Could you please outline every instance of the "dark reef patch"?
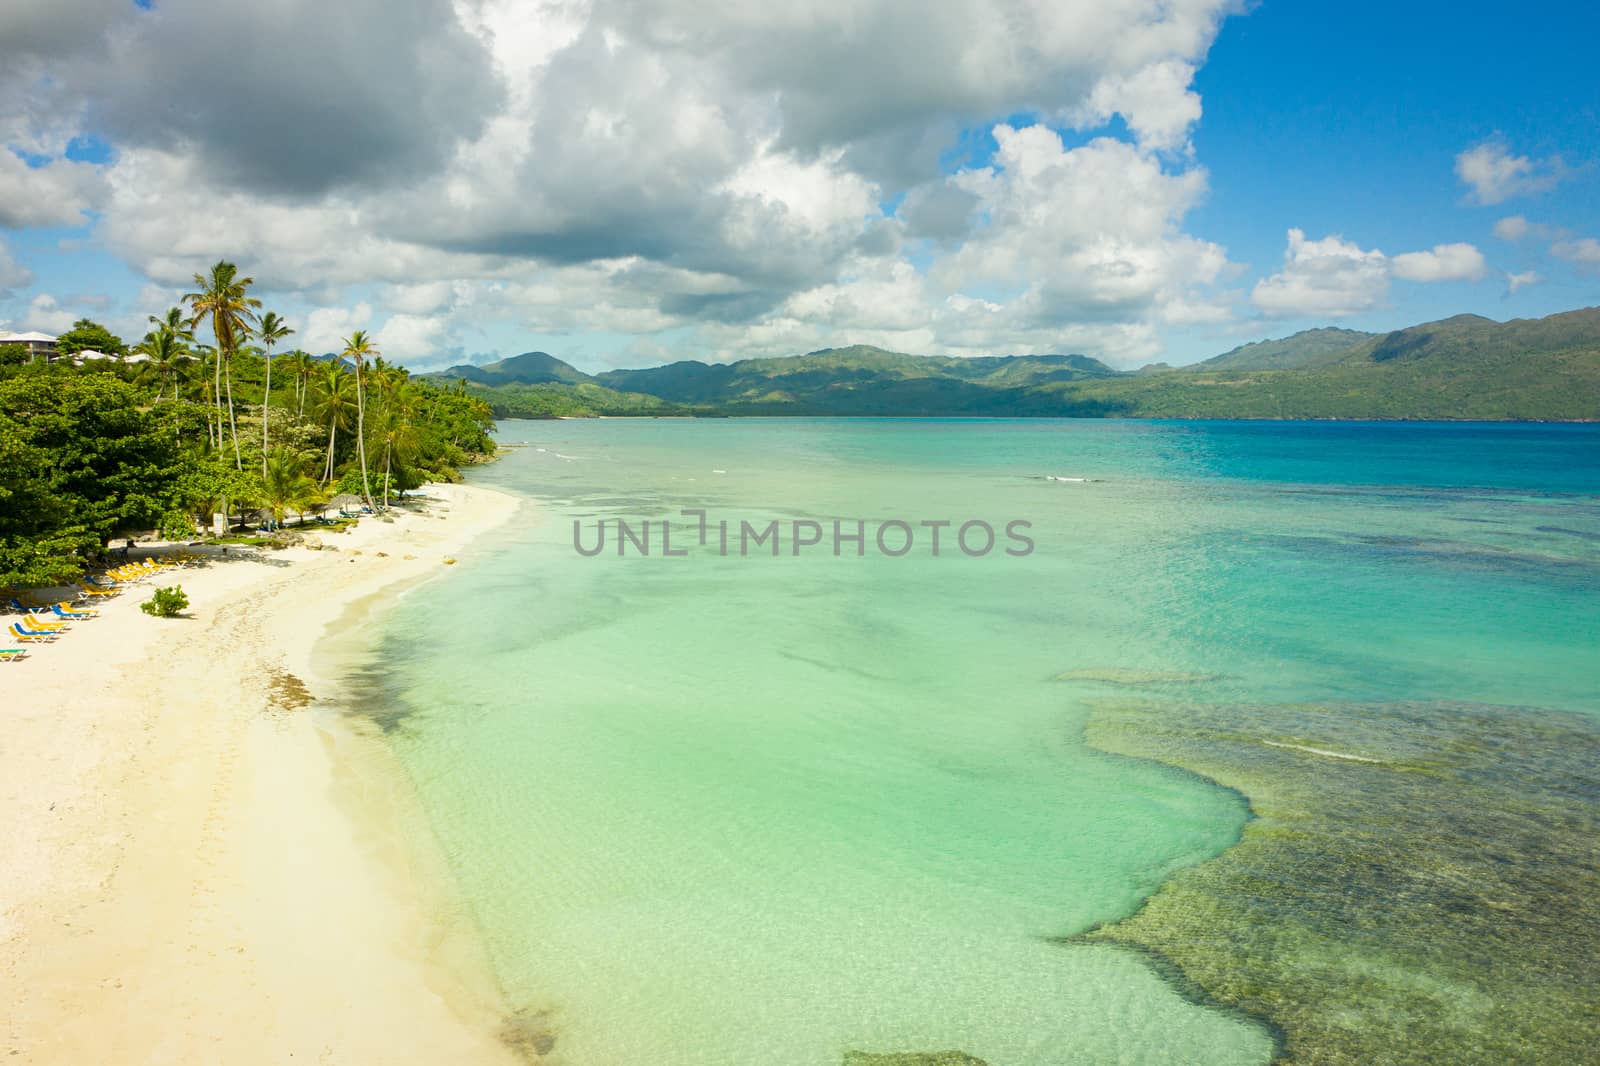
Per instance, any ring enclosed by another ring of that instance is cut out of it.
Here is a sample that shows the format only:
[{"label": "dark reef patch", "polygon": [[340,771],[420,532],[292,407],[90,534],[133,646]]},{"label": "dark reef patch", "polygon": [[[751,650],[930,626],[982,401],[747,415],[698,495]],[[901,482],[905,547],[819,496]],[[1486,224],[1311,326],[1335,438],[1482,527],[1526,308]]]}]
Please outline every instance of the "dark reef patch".
[{"label": "dark reef patch", "polygon": [[1298,706],[1109,701],[1096,706],[1086,727],[1088,741],[1104,751],[1180,766],[1248,795],[1254,814],[1238,844],[1216,859],[1176,874],[1131,917],[1070,939],[1123,945],[1171,965],[1170,977],[1193,998],[1263,1019],[1282,1036],[1278,1062],[1304,1064],[1530,1064],[1594,1062],[1600,1004],[1600,722],[1577,714],[1451,703],[1349,704]]}]

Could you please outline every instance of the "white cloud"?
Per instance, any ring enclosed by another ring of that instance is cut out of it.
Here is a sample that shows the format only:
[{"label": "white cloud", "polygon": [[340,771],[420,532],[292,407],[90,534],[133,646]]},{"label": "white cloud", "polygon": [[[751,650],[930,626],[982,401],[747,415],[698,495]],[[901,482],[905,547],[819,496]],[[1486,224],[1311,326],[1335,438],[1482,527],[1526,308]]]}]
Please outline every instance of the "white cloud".
[{"label": "white cloud", "polygon": [[1472,196],[1479,204],[1493,205],[1515,197],[1532,196],[1550,189],[1562,180],[1567,172],[1559,156],[1540,160],[1513,154],[1503,141],[1491,140],[1464,151],[1456,157],[1455,170],[1459,179],[1470,187]]},{"label": "white cloud", "polygon": [[[1209,292],[1226,260],[1221,248],[1183,233],[1182,218],[1206,189],[1203,169],[1169,169],[1202,111],[1192,78],[1235,0],[1178,0],[1117,6],[1090,0],[954,0],[931,7],[902,0],[820,0],[799,10],[720,0],[418,0],[399,15],[371,0],[296,50],[207,48],[207,42],[287,38],[284,28],[315,22],[312,0],[267,0],[248,6],[169,0],[146,12],[121,0],[61,0],[57,16],[24,20],[7,40],[15,58],[0,74],[0,141],[60,144],[90,120],[114,143],[114,162],[99,168],[50,164],[61,195],[29,199],[56,221],[87,207],[104,211],[94,237],[159,286],[177,286],[225,256],[266,290],[319,304],[354,286],[379,310],[368,319],[398,352],[462,344],[486,323],[515,323],[533,330],[653,333],[748,350],[817,329],[835,335],[818,308],[839,307],[840,319],[940,350],[973,350],[982,323],[985,349],[1157,346],[1163,325],[1226,318],[1228,302]],[[1047,129],[1019,130],[995,166],[953,182],[940,171],[961,130],[1019,112],[1091,131],[1121,116],[1134,143],[1096,142],[1068,153]],[[325,351],[352,327],[317,311],[297,342]],[[910,267],[905,242],[931,241],[934,263]],[[380,40],[349,41],[349,27],[378,26]],[[901,214],[884,220],[878,205],[905,192]],[[64,177],[86,173],[97,183],[74,194]]]},{"label": "white cloud", "polygon": [[371,304],[361,303],[351,308],[341,307],[319,308],[311,312],[299,337],[299,346],[314,354],[329,352],[342,352],[345,346],[344,341],[354,330],[369,328],[372,316]]},{"label": "white cloud", "polygon": [[59,334],[71,328],[74,322],[81,316],[59,305],[55,297],[46,293],[40,293],[33,298],[29,305],[23,321],[23,330]]},{"label": "white cloud", "polygon": [[1498,221],[1493,228],[1493,235],[1502,240],[1513,243],[1519,242],[1531,237],[1539,240],[1554,241],[1568,236],[1567,232],[1559,227],[1529,221],[1524,217],[1519,215],[1504,218]]},{"label": "white cloud", "polygon": [[11,228],[82,225],[87,212],[97,206],[104,194],[103,180],[98,169],[91,165],[63,159],[52,160],[41,166],[31,167],[15,154],[0,147],[0,227]]},{"label": "white cloud", "polygon": [[1389,281],[1389,262],[1380,250],[1367,251],[1337,235],[1309,241],[1302,230],[1290,228],[1283,271],[1257,282],[1250,299],[1264,313],[1273,317],[1329,316],[1340,317],[1374,309],[1386,298]]},{"label": "white cloud", "polygon": [[1087,102],[1076,114],[1083,125],[1098,126],[1120,113],[1143,146],[1163,150],[1187,147],[1189,130],[1201,118],[1202,104],[1199,95],[1190,89],[1196,68],[1190,63],[1169,59],[1149,65],[1128,75],[1117,73],[1108,75],[1095,85]]},{"label": "white cloud", "polygon": [[1424,282],[1455,281],[1478,281],[1486,275],[1487,269],[1483,254],[1474,246],[1467,243],[1440,244],[1430,251],[1407,253],[1395,256],[1392,261],[1394,276],[1406,280]]},{"label": "white cloud", "polygon": [[1591,237],[1559,240],[1552,244],[1550,250],[1553,255],[1582,267],[1600,267],[1600,240]]},{"label": "white cloud", "polygon": [[1514,294],[1523,288],[1538,284],[1544,280],[1542,276],[1534,270],[1518,273],[1510,273],[1506,275],[1508,295]]},{"label": "white cloud", "polygon": [[383,356],[392,361],[426,360],[441,349],[447,325],[444,318],[424,315],[398,314],[392,316],[376,332],[374,338]]},{"label": "white cloud", "polygon": [[1519,215],[1504,217],[1496,223],[1493,229],[1493,235],[1499,239],[1510,242],[1516,242],[1525,238],[1530,232],[1530,224],[1525,217]]}]

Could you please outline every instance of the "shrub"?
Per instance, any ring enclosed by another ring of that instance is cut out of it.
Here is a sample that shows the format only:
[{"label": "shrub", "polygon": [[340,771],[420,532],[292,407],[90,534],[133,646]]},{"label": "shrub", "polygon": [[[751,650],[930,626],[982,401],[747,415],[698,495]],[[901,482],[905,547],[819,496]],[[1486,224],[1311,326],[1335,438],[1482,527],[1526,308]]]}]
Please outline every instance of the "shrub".
[{"label": "shrub", "polygon": [[175,586],[168,588],[156,588],[150,600],[140,605],[140,609],[147,614],[167,618],[177,617],[188,605],[189,601],[181,586]]},{"label": "shrub", "polygon": [[170,511],[162,517],[159,531],[162,538],[172,541],[187,540],[195,536],[195,521],[192,515],[184,511]]}]

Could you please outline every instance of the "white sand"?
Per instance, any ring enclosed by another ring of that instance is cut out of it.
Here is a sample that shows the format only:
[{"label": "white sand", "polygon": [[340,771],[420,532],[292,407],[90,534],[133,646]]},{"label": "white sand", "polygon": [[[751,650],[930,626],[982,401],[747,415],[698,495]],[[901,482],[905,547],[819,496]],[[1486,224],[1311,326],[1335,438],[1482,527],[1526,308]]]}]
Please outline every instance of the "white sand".
[{"label": "white sand", "polygon": [[[297,548],[180,571],[98,604],[104,613],[0,674],[0,1064],[265,1064],[510,1063],[516,1058],[497,1036],[503,1018],[496,990],[468,921],[453,907],[409,786],[370,731],[317,707],[286,708],[278,691],[285,673],[303,680],[313,697],[329,697],[334,685],[314,673],[312,651],[334,623],[365,599],[443,572],[445,559],[470,552],[473,538],[514,515],[517,501],[490,489],[437,485],[427,514],[404,514],[391,524],[368,518],[351,534],[322,536],[338,553]],[[187,619],[154,620],[136,607],[155,584],[181,583],[191,600]]]}]

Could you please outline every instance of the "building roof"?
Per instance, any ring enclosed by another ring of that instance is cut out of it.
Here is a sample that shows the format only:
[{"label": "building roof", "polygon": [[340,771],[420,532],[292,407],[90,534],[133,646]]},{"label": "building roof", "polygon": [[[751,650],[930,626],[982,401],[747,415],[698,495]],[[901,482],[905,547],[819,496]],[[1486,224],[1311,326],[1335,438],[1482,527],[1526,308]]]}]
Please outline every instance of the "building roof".
[{"label": "building roof", "polygon": [[54,343],[57,339],[56,337],[37,332],[16,333],[0,331],[0,344],[7,343],[14,343],[41,342]]}]

